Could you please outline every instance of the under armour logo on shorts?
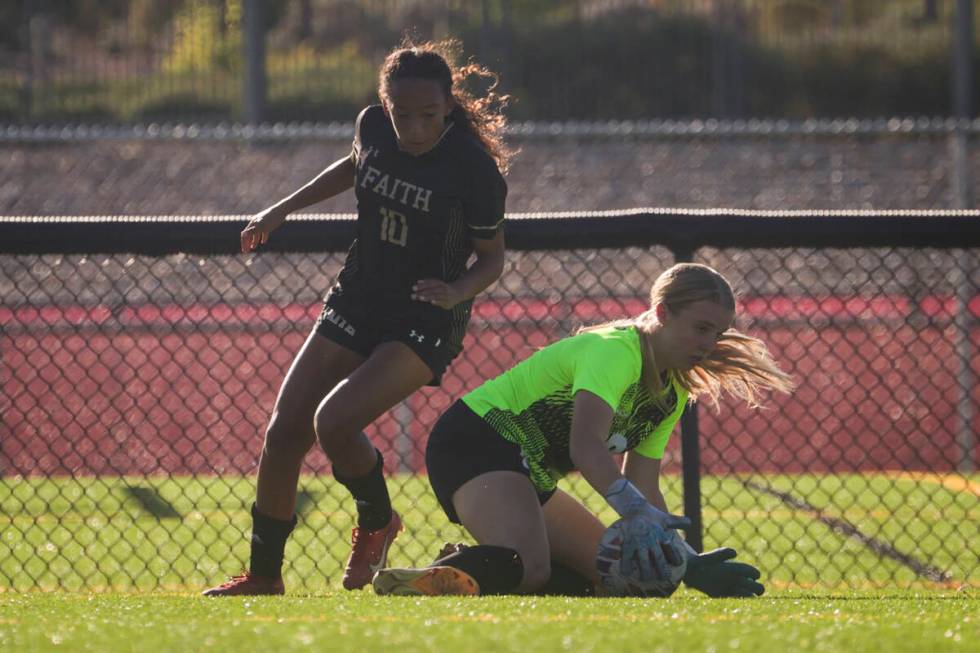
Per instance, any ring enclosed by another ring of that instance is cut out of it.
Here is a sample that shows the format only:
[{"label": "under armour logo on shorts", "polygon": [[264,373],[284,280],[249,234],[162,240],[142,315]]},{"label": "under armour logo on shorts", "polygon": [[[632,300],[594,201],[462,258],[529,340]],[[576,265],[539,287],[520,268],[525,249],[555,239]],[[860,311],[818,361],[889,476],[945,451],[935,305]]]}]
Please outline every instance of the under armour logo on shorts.
[{"label": "under armour logo on shorts", "polygon": [[324,315],[326,319],[351,336],[356,335],[356,328],[348,322],[345,318],[340,315],[331,307],[327,307]]},{"label": "under armour logo on shorts", "polygon": [[424,334],[418,333],[413,328],[408,337],[415,339],[418,343],[422,343],[425,338]]}]

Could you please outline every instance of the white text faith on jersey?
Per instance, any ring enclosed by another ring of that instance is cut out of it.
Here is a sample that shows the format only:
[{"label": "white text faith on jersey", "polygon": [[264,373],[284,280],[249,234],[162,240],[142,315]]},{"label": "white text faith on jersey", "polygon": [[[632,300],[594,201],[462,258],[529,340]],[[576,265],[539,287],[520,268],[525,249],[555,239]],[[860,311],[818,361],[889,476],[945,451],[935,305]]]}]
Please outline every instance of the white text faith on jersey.
[{"label": "white text faith on jersey", "polygon": [[432,191],[393,177],[367,164],[360,186],[382,195],[387,198],[396,200],[403,204],[425,212],[429,212],[429,201],[432,195]]}]

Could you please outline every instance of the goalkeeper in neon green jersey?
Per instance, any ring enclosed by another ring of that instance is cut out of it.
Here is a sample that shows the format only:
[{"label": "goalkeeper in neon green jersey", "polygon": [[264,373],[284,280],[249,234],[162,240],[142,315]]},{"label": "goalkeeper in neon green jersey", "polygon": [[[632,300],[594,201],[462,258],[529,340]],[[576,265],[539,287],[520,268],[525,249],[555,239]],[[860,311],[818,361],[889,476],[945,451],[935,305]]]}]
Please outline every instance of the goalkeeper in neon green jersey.
[{"label": "goalkeeper in neon green jersey", "polygon": [[[668,565],[681,563],[678,552],[667,544],[671,529],[686,527],[687,519],[670,515],[659,486],[661,457],[686,403],[703,395],[715,400],[725,391],[755,406],[762,390],[790,391],[793,382],[776,366],[763,342],[734,330],[735,300],[730,284],[719,273],[704,265],[678,264],[664,272],[652,286],[650,309],[635,318],[587,328],[548,346],[461,398],[440,418],[429,438],[426,455],[429,478],[438,500],[451,521],[464,525],[478,545],[450,550],[431,566],[419,569],[382,569],[372,581],[378,594],[430,594],[585,593],[599,583],[595,551],[606,526],[582,504],[556,487],[557,479],[576,469],[624,520],[623,550],[640,551],[640,579],[668,578]],[[715,596],[746,596],[762,593],[757,569],[730,561],[735,552],[728,548],[700,556],[688,547],[686,584]],[[621,468],[613,454],[626,453]]]}]

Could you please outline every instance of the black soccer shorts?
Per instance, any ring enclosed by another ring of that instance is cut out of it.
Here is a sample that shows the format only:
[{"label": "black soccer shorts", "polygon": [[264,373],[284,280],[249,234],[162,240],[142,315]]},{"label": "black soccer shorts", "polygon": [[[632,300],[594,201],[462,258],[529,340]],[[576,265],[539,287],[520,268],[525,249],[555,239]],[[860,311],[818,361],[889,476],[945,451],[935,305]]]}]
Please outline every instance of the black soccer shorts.
[{"label": "black soccer shorts", "polygon": [[448,324],[435,323],[430,317],[422,315],[390,315],[369,307],[364,303],[342,292],[331,291],[314,326],[315,331],[334,342],[367,358],[377,346],[385,342],[402,342],[415,352],[432,371],[433,377],[427,385],[439,387],[443,374],[451,362],[462,350],[462,341],[453,338]]},{"label": "black soccer shorts", "polygon": [[[438,501],[451,522],[461,523],[452,501],[454,493],[468,481],[488,472],[499,471],[514,471],[527,476],[530,484],[530,474],[519,446],[505,439],[462,401],[456,401],[438,420],[429,437],[426,452],[426,463],[429,480]],[[544,505],[556,491],[537,492],[540,504]]]}]

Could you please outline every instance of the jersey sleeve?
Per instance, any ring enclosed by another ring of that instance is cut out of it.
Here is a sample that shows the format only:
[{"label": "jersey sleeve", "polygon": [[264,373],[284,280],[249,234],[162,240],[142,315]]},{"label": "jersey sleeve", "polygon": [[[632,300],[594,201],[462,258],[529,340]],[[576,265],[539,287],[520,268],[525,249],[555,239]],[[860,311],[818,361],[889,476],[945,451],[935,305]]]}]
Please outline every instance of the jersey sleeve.
[{"label": "jersey sleeve", "polygon": [[606,339],[599,335],[592,338],[585,338],[573,353],[575,357],[572,396],[580,390],[586,390],[600,397],[615,411],[627,389],[639,378],[642,363],[635,350],[619,339]]},{"label": "jersey sleeve", "polygon": [[484,239],[494,238],[503,225],[507,185],[491,156],[481,150],[473,159],[469,184],[469,191],[463,203],[463,208],[468,234],[472,237]]},{"label": "jersey sleeve", "polygon": [[680,418],[687,403],[688,392],[675,383],[674,388],[677,399],[676,405],[672,413],[658,424],[652,427],[651,433],[638,444],[634,451],[645,457],[656,459],[662,459],[671,434]]}]

